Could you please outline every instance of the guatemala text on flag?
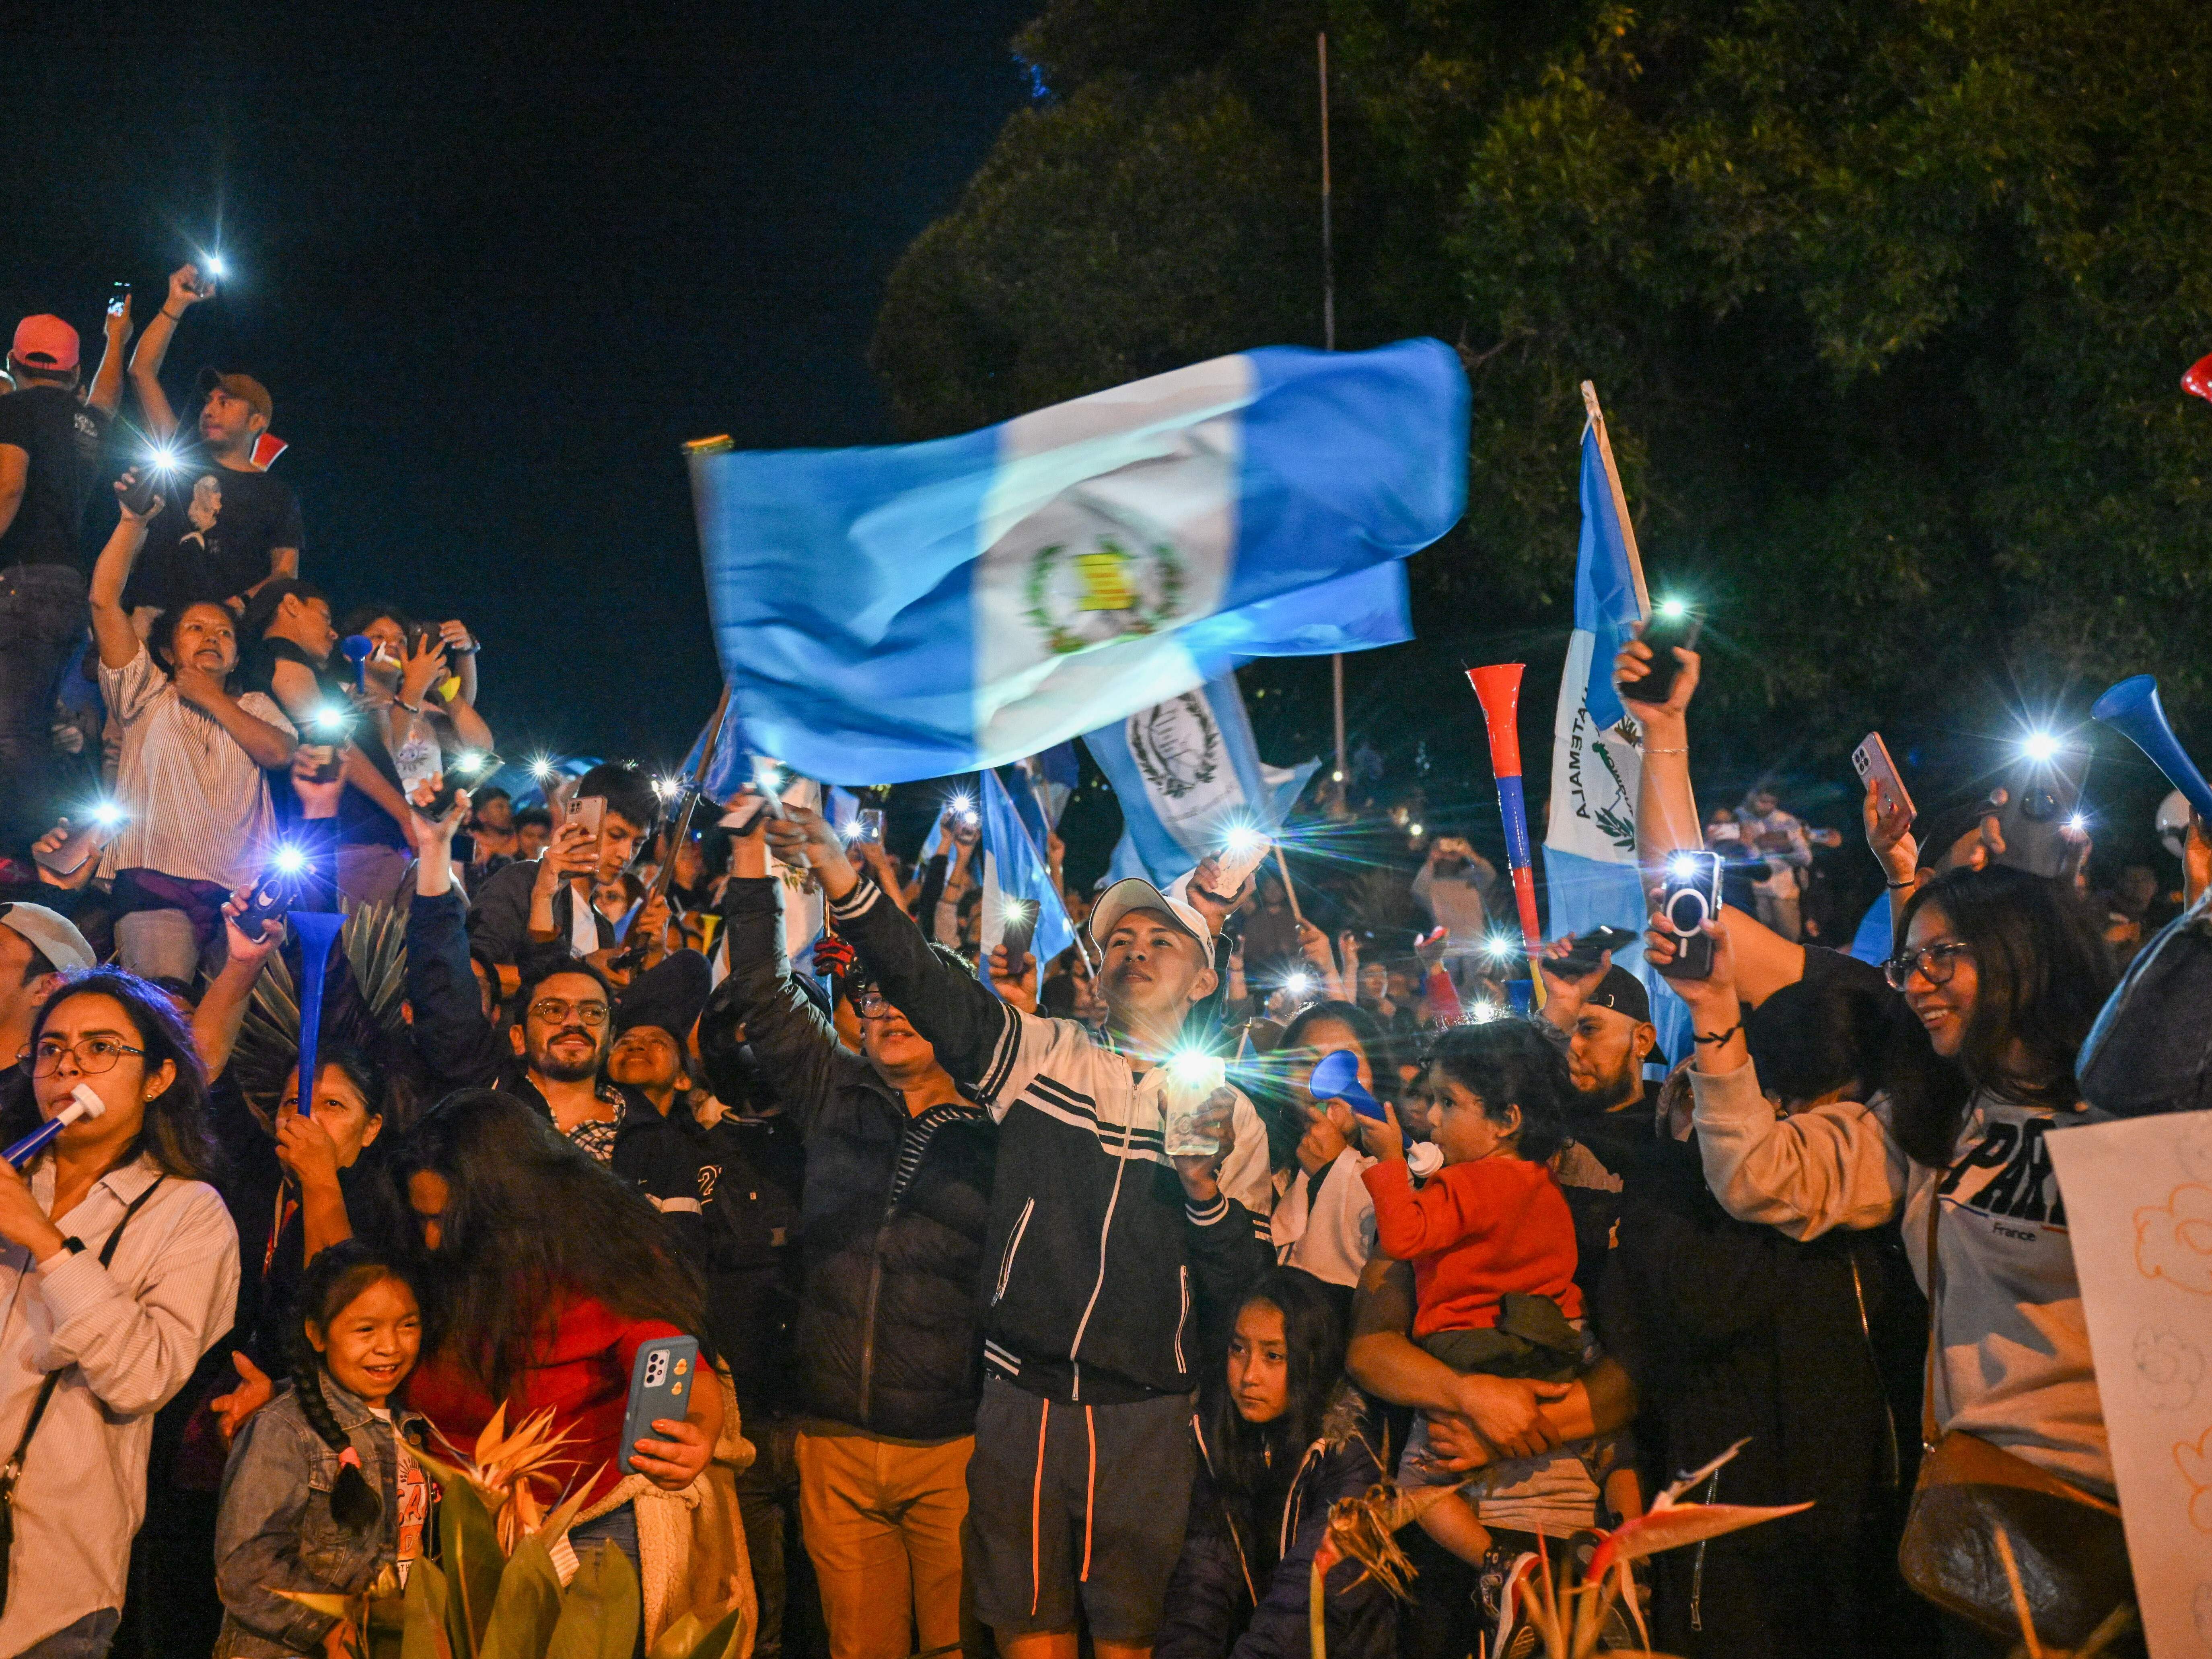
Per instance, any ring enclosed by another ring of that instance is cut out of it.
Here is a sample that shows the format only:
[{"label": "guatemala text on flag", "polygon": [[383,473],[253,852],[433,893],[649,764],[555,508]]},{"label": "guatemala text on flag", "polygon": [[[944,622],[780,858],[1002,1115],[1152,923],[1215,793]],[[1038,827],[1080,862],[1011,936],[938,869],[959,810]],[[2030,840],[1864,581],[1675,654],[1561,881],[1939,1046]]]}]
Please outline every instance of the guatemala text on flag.
[{"label": "guatemala text on flag", "polygon": [[[1555,715],[1550,804],[1543,856],[1551,931],[1554,936],[1581,933],[1604,924],[1644,933],[1649,915],[1638,863],[1636,813],[1641,769],[1640,733],[1612,686],[1613,659],[1643,615],[1627,545],[1594,426],[1585,427],[1582,447],[1581,493],[1583,522],[1577,555],[1574,625]],[[1618,953],[1614,960],[1645,982],[1662,1053],[1678,1058],[1687,1045],[1687,1010],[1643,958],[1640,945]]]},{"label": "guatemala text on flag", "polygon": [[1040,969],[1075,943],[1074,930],[1042,852],[1022,823],[1014,801],[995,771],[986,770],[979,778],[981,849],[983,858],[979,975],[989,985],[988,953],[1003,941],[1014,904],[1032,908],[1036,922],[1030,950]]},{"label": "guatemala text on flag", "polygon": [[[1261,764],[1235,675],[1226,675],[1085,734],[1083,740],[1115,790],[1125,823],[1110,874],[1140,874],[1163,889],[1222,848],[1229,825],[1243,823],[1272,836],[1317,762],[1286,773]],[[1297,785],[1282,794],[1286,781],[1294,778]]]},{"label": "guatemala text on flag", "polygon": [[1443,535],[1462,514],[1466,486],[1468,389],[1456,355],[1439,341],[1413,340],[1359,354],[1273,348],[1215,360],[1054,406],[978,433],[909,447],[840,451],[695,453],[690,462],[708,591],[720,659],[750,745],[809,775],[842,782],[898,782],[1008,763],[1198,685],[1255,656],[1327,653],[1404,637],[1403,560]]}]

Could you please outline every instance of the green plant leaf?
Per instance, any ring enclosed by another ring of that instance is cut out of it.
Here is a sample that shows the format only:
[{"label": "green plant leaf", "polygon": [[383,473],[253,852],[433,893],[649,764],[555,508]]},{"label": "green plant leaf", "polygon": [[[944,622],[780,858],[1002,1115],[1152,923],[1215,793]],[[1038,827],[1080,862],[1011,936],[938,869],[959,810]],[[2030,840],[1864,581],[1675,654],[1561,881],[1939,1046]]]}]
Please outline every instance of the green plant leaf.
[{"label": "green plant leaf", "polygon": [[744,1611],[742,1606],[733,1607],[711,1626],[703,1626],[694,1614],[687,1613],[671,1624],[651,1650],[649,1659],[737,1659]]},{"label": "green plant leaf", "polygon": [[629,1659],[636,1643],[641,1616],[641,1593],[635,1570],[620,1549],[610,1542],[579,1550],[580,1566],[566,1589],[559,1620],[546,1650],[546,1659]]},{"label": "green plant leaf", "polygon": [[[368,1602],[365,1634],[367,1659],[404,1659],[405,1601],[404,1592],[373,1597]],[[417,1567],[428,1566],[428,1563],[417,1562]]]},{"label": "green plant leaf", "polygon": [[525,1538],[506,1564],[480,1650],[482,1659],[538,1659],[544,1652],[562,1612],[562,1588],[542,1534]]},{"label": "green plant leaf", "polygon": [[404,1600],[404,1628],[399,1650],[400,1659],[455,1659],[447,1628],[449,1595],[446,1578],[436,1564],[428,1559],[418,1559],[410,1570]]},{"label": "green plant leaf", "polygon": [[473,1659],[482,1652],[484,1633],[497,1599],[507,1560],[500,1547],[495,1522],[476,1488],[465,1480],[445,1483],[440,1524],[444,1567],[450,1589],[447,1622],[456,1659]]}]

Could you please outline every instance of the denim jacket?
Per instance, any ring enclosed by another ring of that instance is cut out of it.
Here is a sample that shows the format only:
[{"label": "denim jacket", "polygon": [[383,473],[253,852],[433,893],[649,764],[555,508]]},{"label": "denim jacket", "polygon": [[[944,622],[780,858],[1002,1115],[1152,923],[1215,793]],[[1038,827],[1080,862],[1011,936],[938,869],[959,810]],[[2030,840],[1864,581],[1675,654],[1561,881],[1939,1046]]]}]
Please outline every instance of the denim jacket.
[{"label": "denim jacket", "polygon": [[362,1461],[362,1471],[381,1497],[381,1517],[356,1533],[340,1524],[331,1512],[331,1498],[341,1458],[308,1425],[295,1389],[289,1389],[249,1419],[236,1439],[226,1469],[216,1541],[216,1585],[226,1613],[214,1653],[216,1659],[285,1659],[286,1656],[317,1653],[335,1621],[274,1593],[279,1589],[355,1595],[366,1589],[395,1558],[398,1499],[395,1434],[424,1420],[397,1407],[389,1424],[325,1374],[319,1377],[325,1400]]}]

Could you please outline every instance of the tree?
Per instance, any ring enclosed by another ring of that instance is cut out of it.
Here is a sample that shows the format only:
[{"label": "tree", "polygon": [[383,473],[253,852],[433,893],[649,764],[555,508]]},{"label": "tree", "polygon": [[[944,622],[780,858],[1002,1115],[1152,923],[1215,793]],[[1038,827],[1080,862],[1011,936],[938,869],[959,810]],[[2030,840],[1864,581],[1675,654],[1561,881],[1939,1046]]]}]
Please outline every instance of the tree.
[{"label": "tree", "polygon": [[1341,345],[1429,332],[1459,344],[1475,391],[1469,515],[1448,547],[1413,562],[1417,623],[1431,653],[1563,620],[1572,568],[1579,380],[1601,387],[1654,578],[1698,595],[1712,613],[1714,707],[1741,760],[1842,750],[1870,725],[1906,718],[2001,730],[2007,711],[2071,708],[2122,672],[2157,672],[2176,715],[2212,714],[2212,419],[2177,392],[2179,369],[2212,344],[2212,9],[2190,0],[1686,0],[1505,8],[1479,0],[1338,0],[1334,5],[1055,0],[1016,43],[1052,95],[1012,121],[962,202],[911,248],[890,283],[876,350],[902,418],[916,434],[970,426],[1183,362],[1269,342],[1319,343],[1312,32],[1327,21],[1334,66]]}]

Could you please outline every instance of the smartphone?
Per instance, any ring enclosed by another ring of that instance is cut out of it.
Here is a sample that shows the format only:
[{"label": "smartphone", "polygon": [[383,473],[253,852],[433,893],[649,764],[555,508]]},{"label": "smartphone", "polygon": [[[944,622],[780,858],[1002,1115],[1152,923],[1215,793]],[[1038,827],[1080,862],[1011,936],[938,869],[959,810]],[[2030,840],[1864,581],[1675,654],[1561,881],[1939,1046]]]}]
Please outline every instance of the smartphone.
[{"label": "smartphone", "polygon": [[884,839],[884,813],[882,809],[866,808],[857,811],[853,840],[880,844]]},{"label": "smartphone", "polygon": [[1251,830],[1231,834],[1225,849],[1216,855],[1223,897],[1236,896],[1270,851],[1272,843],[1268,837]]},{"label": "smartphone", "polygon": [[297,896],[298,878],[282,873],[272,866],[261,872],[249,895],[247,904],[234,924],[249,940],[259,940],[266,921],[283,917]]},{"label": "smartphone", "polygon": [[2006,780],[2008,799],[1996,812],[2005,849],[1996,861],[2046,878],[2059,878],[2070,872],[2075,849],[2063,831],[2078,810],[2089,757],[2085,747],[2065,747],[2048,761],[2021,759]]},{"label": "smartphone", "polygon": [[125,492],[121,499],[130,513],[143,518],[149,511],[158,489],[157,469],[150,464],[141,464],[138,468],[138,478]]},{"label": "smartphone", "polygon": [[298,752],[309,757],[313,768],[309,775],[311,781],[319,783],[329,783],[337,781],[343,771],[343,761],[339,748],[336,744],[301,744]]},{"label": "smartphone", "polygon": [[1678,615],[1655,613],[1640,636],[1652,653],[1644,678],[1622,683],[1622,696],[1646,704],[1663,704],[1670,696],[1681,665],[1672,652],[1674,647],[1694,650],[1701,633],[1703,616],[1694,610],[1686,609]]},{"label": "smartphone", "polygon": [[118,281],[112,283],[107,305],[107,314],[112,317],[124,315],[131,295],[131,285],[127,282]]},{"label": "smartphone", "polygon": [[1908,822],[1917,816],[1916,808],[1879,732],[1870,732],[1851,754],[1853,767],[1863,784],[1870,786],[1878,780],[1904,810]]},{"label": "smartphone", "polygon": [[1658,968],[1661,974],[1672,978],[1700,979],[1710,977],[1714,963],[1715,945],[1711,936],[1701,931],[1706,923],[1717,918],[1721,910],[1723,860],[1719,854],[1709,851],[1678,851],[1668,855],[1658,909],[1675,939],[1678,949],[1674,961]]},{"label": "smartphone", "polygon": [[[416,812],[433,823],[441,819],[452,805],[459,792],[471,787],[481,779],[495,772],[501,763],[497,755],[487,755],[479,759],[463,776],[458,756],[453,764],[442,772],[439,784],[428,805],[415,806]],[[603,803],[604,798],[592,798]]]},{"label": "smartphone", "polygon": [[1618,953],[1638,942],[1640,936],[1630,930],[1609,926],[1602,926],[1572,938],[1568,955],[1545,963],[1549,970],[1577,977],[1593,971],[1606,951]]},{"label": "smartphone", "polygon": [[1018,913],[1008,914],[1004,922],[1001,943],[1011,962],[1018,965],[1020,957],[1030,950],[1036,931],[1039,917],[1037,907],[1032,904],[1022,903]]},{"label": "smartphone", "polygon": [[689,1401],[698,1367],[699,1344],[694,1337],[682,1336],[653,1340],[640,1349],[634,1363],[617,1462],[621,1473],[632,1473],[632,1455],[638,1439],[660,1437],[651,1426],[655,1419],[682,1420],[687,1416]]},{"label": "smartphone", "polygon": [[70,834],[62,844],[53,850],[34,852],[35,863],[57,875],[66,877],[76,872],[93,854],[106,848],[121,823],[104,823],[95,816],[81,824],[65,817],[60,822],[70,826]]},{"label": "smartphone", "polygon": [[604,831],[604,820],[606,804],[605,797],[592,796],[581,798],[575,801],[568,814],[568,822],[584,825],[592,836],[592,855],[595,860],[599,854]]}]

